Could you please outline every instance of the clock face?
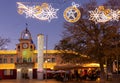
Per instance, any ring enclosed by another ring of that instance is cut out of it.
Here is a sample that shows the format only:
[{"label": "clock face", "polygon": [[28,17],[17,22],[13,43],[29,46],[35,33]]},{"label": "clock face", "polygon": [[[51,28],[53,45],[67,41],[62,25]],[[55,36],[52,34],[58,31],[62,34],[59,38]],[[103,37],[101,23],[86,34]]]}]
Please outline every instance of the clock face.
[{"label": "clock face", "polygon": [[23,46],[23,48],[28,48],[28,44],[26,43],[24,43]]}]

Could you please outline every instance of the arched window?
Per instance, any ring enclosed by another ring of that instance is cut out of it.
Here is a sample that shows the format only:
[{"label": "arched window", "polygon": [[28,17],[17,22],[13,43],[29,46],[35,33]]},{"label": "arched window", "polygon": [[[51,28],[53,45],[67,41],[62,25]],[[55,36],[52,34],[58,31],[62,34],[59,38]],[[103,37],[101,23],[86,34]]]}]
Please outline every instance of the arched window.
[{"label": "arched window", "polygon": [[31,56],[29,59],[28,57],[28,62],[32,62]]},{"label": "arched window", "polygon": [[31,44],[30,48],[31,52],[33,50],[33,46]]},{"label": "arched window", "polygon": [[26,58],[23,58],[23,63],[28,61],[27,60]]},{"label": "arched window", "polygon": [[18,47],[18,51],[20,51],[20,45],[18,45],[17,49]]},{"label": "arched window", "polygon": [[21,33],[21,39],[32,39],[31,36],[31,34],[27,28]]}]

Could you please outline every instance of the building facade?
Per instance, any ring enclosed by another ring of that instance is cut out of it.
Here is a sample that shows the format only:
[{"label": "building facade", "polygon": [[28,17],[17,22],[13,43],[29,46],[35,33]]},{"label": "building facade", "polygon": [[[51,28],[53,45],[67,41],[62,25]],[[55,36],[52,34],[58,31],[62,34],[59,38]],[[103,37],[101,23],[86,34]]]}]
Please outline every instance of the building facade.
[{"label": "building facade", "polygon": [[[38,68],[37,59],[37,53],[39,52],[37,52],[35,44],[33,42],[32,37],[30,32],[27,28],[21,32],[21,35],[19,39],[19,43],[17,44],[16,45],[16,49],[14,50],[0,50],[0,78],[3,79],[24,79],[22,78],[36,79],[37,77],[37,66]],[[54,66],[60,63],[60,61],[59,57],[56,57],[56,53],[58,53],[58,51],[54,50],[44,50],[44,62],[44,63],[43,65],[44,69],[50,68],[48,69],[54,69]],[[48,62],[46,63],[45,63],[46,61]]]}]

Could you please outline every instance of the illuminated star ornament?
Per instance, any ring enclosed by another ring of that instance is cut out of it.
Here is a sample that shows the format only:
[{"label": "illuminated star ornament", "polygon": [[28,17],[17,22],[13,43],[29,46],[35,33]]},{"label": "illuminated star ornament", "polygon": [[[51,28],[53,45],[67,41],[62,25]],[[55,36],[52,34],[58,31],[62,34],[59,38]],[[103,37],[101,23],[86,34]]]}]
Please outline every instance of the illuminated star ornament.
[{"label": "illuminated star ornament", "polygon": [[24,11],[22,12],[26,14],[26,18],[31,17],[31,18],[35,18],[34,14],[36,13],[36,10],[34,10],[35,8],[35,6],[29,7],[28,5],[26,10],[22,10]]},{"label": "illuminated star ornament", "polygon": [[25,14],[26,16],[26,18],[35,18],[39,20],[48,20],[50,23],[52,19],[58,18],[57,15],[57,11],[60,9],[55,9],[50,5],[46,3],[42,3],[42,5],[34,5],[32,6],[26,5],[20,2],[17,2],[18,8],[18,13],[21,14]]},{"label": "illuminated star ornament", "polygon": [[119,21],[120,15],[119,11],[120,11],[120,10],[115,10],[117,11],[111,9],[110,16],[111,16],[111,20],[114,20]]},{"label": "illuminated star ornament", "polygon": [[48,8],[43,9],[42,14],[41,12],[42,17],[46,18],[49,22],[53,19],[58,17],[55,15],[58,13],[56,12],[60,9],[55,9],[51,7],[53,6],[49,5]]},{"label": "illuminated star ornament", "polygon": [[66,21],[71,22],[73,23],[78,21],[80,19],[81,15],[79,8],[78,10],[79,4],[75,4],[75,2],[72,2],[72,6],[69,7],[65,9],[64,14],[63,15]]},{"label": "illuminated star ornament", "polygon": [[103,23],[109,21],[119,21],[120,15],[120,11],[119,13],[120,10],[119,10],[105,9],[104,6],[100,6],[93,11],[89,11],[90,15],[89,20],[91,20],[95,22],[96,23]]}]

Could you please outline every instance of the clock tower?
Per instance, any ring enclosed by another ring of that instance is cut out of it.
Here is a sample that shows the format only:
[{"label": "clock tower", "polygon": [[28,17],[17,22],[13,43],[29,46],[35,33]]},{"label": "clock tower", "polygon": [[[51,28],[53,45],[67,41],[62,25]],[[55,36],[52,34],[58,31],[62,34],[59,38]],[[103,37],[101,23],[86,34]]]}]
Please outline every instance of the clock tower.
[{"label": "clock tower", "polygon": [[17,61],[18,60],[17,62],[34,62],[35,61],[34,58],[33,51],[35,50],[35,46],[32,39],[30,31],[26,28],[26,29],[22,31],[19,41],[19,42],[21,42],[16,45],[16,48],[18,55],[17,59],[18,57]]},{"label": "clock tower", "polygon": [[17,55],[16,59],[17,58],[16,64],[17,72],[17,79],[27,78],[32,79],[33,77],[33,71],[34,65],[36,61],[36,55],[33,54],[35,53],[33,53],[35,49],[35,44],[33,42],[30,31],[26,28],[26,29],[21,32],[21,37],[20,35],[19,43],[16,45]]}]

